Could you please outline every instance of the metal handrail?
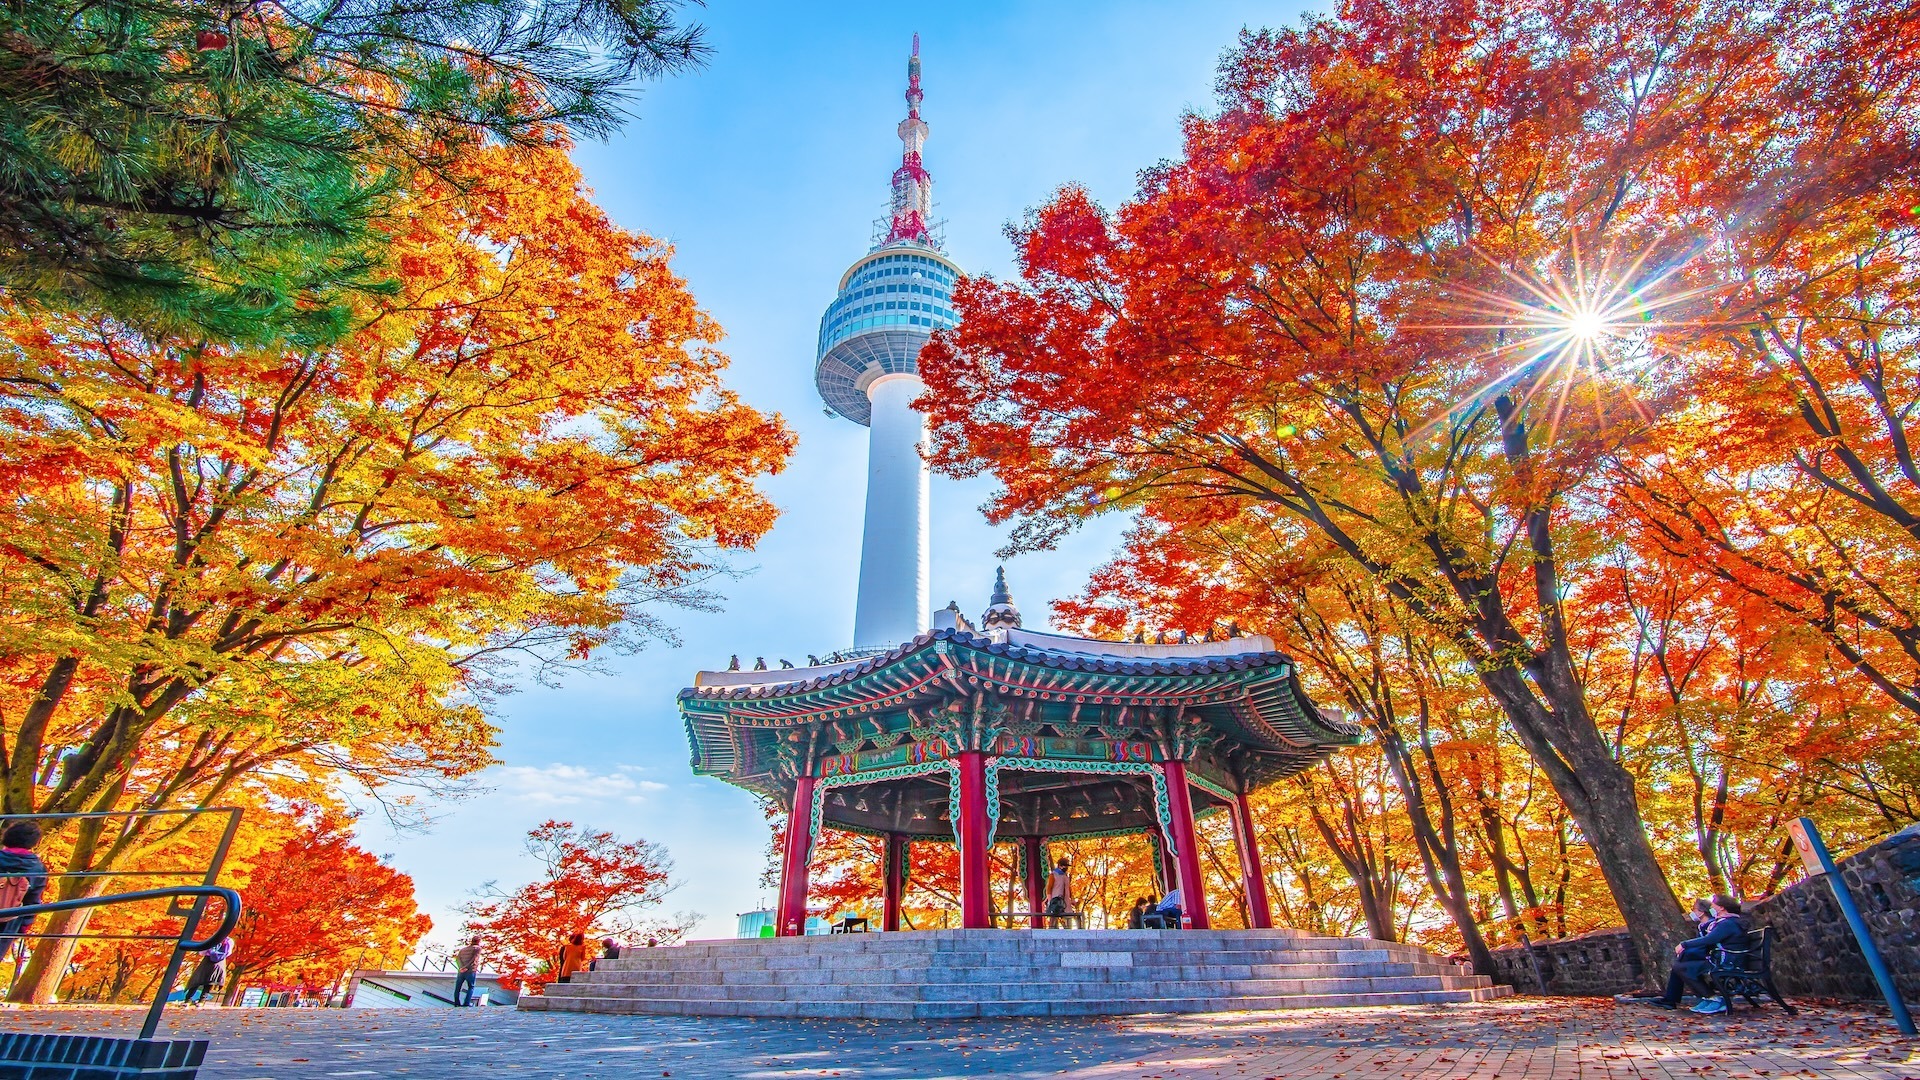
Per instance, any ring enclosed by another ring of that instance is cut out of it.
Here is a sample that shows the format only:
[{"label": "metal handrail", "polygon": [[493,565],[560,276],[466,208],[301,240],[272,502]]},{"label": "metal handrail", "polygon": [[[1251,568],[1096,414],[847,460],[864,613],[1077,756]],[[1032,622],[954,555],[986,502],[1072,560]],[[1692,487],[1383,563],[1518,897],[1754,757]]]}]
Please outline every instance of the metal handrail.
[{"label": "metal handrail", "polygon": [[0,908],[0,925],[19,917],[153,899],[186,897],[217,898],[224,901],[222,916],[213,933],[204,939],[181,939],[176,945],[182,951],[201,952],[209,950],[231,935],[236,927],[242,911],[242,901],[238,892],[230,888],[210,886],[174,886],[10,908]]},{"label": "metal handrail", "polygon": [[[158,899],[169,900],[165,914],[183,920],[177,936],[102,934],[35,934],[29,927],[19,939],[97,939],[167,941],[171,944],[157,987],[142,1022],[139,1038],[153,1039],[182,963],[190,953],[203,953],[234,933],[243,908],[237,891],[215,885],[234,842],[243,811],[235,806],[190,808],[0,815],[0,826],[15,821],[123,820],[122,839],[135,820],[179,819],[179,824],[163,828],[151,842],[162,842],[178,835],[192,823],[206,816],[226,818],[198,885],[183,884],[0,909],[0,919],[8,921],[52,913]],[[48,885],[67,879],[90,880],[102,886],[117,878],[140,876],[188,876],[193,870],[140,870],[126,871],[79,869],[46,873]],[[213,933],[197,937],[209,900],[220,899],[224,912]]]},{"label": "metal handrail", "polygon": [[[174,899],[193,898],[193,905],[184,915],[186,920],[165,967],[156,994],[143,1020],[139,1039],[153,1039],[184,952],[205,952],[232,934],[241,915],[242,901],[237,891],[225,887],[200,885],[196,886],[174,886],[0,909],[0,919],[5,921],[50,912],[73,910],[161,898]],[[203,939],[187,937],[197,929],[208,899],[222,900],[222,916],[213,934]]]}]

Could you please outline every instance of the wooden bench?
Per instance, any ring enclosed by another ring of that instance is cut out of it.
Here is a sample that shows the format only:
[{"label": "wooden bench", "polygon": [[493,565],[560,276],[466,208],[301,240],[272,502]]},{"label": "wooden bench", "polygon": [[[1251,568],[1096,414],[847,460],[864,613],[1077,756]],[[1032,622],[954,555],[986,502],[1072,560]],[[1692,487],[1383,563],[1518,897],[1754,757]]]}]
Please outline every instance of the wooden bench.
[{"label": "wooden bench", "polygon": [[1744,997],[1752,1007],[1759,1007],[1761,994],[1770,997],[1790,1016],[1797,1014],[1797,1010],[1787,1002],[1776,988],[1771,975],[1771,949],[1775,934],[1769,925],[1749,932],[1738,947],[1731,944],[1719,948],[1708,960],[1708,966],[1703,975],[1704,980],[1721,998],[1730,1011],[1733,997]]},{"label": "wooden bench", "polygon": [[1058,915],[1050,915],[1043,911],[1039,912],[1010,910],[997,910],[993,913],[996,921],[1003,919],[1007,920],[1010,928],[1014,928],[1023,919],[1029,926],[1036,915],[1043,921],[1066,920],[1072,923],[1076,929],[1086,930],[1086,913],[1077,911],[1068,911]]},{"label": "wooden bench", "polygon": [[829,934],[837,934],[864,933],[869,931],[869,923],[867,918],[855,916],[848,916],[830,925]]}]

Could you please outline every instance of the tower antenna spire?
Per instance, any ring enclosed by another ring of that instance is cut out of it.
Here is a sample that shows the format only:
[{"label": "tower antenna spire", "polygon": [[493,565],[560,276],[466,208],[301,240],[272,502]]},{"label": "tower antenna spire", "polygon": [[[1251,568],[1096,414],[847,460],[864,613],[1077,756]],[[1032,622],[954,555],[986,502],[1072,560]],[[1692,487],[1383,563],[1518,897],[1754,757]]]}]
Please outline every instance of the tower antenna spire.
[{"label": "tower antenna spire", "polygon": [[908,66],[908,81],[905,96],[909,113],[896,129],[902,144],[902,162],[892,175],[889,228],[884,244],[907,240],[931,244],[932,180],[922,163],[922,150],[930,128],[919,114],[922,97],[919,35],[915,32]]}]

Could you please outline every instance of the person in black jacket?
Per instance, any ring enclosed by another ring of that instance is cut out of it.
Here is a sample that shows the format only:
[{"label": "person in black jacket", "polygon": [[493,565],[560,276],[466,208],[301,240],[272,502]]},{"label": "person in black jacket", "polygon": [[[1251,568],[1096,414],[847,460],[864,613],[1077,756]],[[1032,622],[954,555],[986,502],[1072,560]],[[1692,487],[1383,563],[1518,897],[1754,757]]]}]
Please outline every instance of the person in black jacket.
[{"label": "person in black jacket", "polygon": [[[1684,941],[1676,947],[1676,959],[1662,997],[1646,1000],[1649,1006],[1670,1010],[1677,1008],[1685,991],[1691,986],[1705,999],[1713,992],[1701,979],[1715,951],[1723,946],[1743,942],[1748,930],[1741,915],[1739,902],[1724,894],[1717,894],[1711,899],[1712,917],[1700,936]],[[1707,1013],[1724,1011],[1724,1004],[1717,1000],[1703,1000],[1695,1011]]]},{"label": "person in black jacket", "polygon": [[[41,840],[42,832],[38,824],[31,821],[18,821],[8,825],[0,835],[0,897],[15,902],[1,906],[30,906],[42,903],[48,876],[47,866],[33,850]],[[0,951],[11,948],[14,939],[30,931],[33,921],[33,916],[22,916],[0,924]]]}]

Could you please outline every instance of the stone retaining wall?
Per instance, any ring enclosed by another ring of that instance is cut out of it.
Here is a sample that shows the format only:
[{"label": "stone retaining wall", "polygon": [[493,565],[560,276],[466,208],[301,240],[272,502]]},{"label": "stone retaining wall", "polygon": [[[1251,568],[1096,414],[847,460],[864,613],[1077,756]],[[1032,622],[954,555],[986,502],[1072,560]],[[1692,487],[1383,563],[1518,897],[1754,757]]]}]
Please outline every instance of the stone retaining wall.
[{"label": "stone retaining wall", "polygon": [[[1772,964],[1777,984],[1785,995],[1880,1001],[1879,992],[1826,881],[1803,881],[1751,907],[1754,925],[1772,925],[1779,937]],[[1910,828],[1837,864],[1906,1002],[1920,1005],[1920,892],[1920,826]]]},{"label": "stone retaining wall", "polygon": [[[1772,971],[1780,990],[1788,996],[1878,1001],[1881,997],[1826,881],[1801,881],[1749,907],[1751,924],[1773,926],[1777,935]],[[1838,862],[1839,868],[1908,1004],[1920,1006],[1920,826],[1914,826]],[[1640,966],[1625,929],[1595,931],[1581,937],[1534,943],[1548,994],[1571,996],[1608,995],[1642,986]],[[1542,993],[1523,947],[1494,949],[1498,980],[1523,993]]]},{"label": "stone retaining wall", "polygon": [[1599,930],[1577,937],[1535,942],[1532,950],[1547,984],[1542,991],[1525,948],[1516,946],[1492,951],[1498,968],[1495,980],[1510,984],[1521,993],[1544,993],[1555,996],[1601,996],[1627,992],[1642,985],[1641,968],[1626,929]]}]

